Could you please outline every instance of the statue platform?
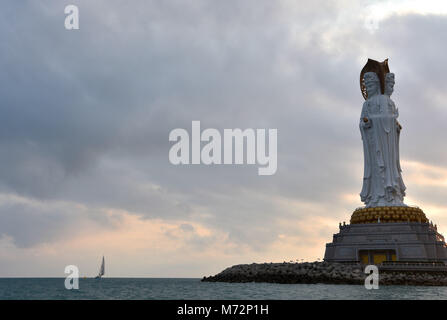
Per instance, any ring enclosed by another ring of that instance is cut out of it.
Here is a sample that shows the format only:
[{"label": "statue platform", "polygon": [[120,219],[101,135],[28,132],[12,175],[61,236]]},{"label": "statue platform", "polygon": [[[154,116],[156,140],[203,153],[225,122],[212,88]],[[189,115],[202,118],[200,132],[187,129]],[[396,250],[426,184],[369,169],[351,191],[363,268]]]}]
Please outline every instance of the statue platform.
[{"label": "statue platform", "polygon": [[[378,222],[379,220],[370,220],[365,223],[363,218],[351,219],[351,224],[339,226],[339,233],[333,235],[333,241],[326,244],[326,248],[324,261],[331,262],[356,262],[364,264],[389,265],[396,261],[393,265],[402,265],[401,262],[434,263],[447,263],[447,248],[443,236],[437,232],[437,227],[426,220],[420,222],[414,220],[423,218],[418,212],[409,222],[410,218],[405,222]],[[371,212],[377,211],[364,211],[366,216]],[[389,217],[393,218],[393,216],[386,213]],[[412,265],[413,270],[416,265]],[[398,220],[397,215],[394,219]]]}]

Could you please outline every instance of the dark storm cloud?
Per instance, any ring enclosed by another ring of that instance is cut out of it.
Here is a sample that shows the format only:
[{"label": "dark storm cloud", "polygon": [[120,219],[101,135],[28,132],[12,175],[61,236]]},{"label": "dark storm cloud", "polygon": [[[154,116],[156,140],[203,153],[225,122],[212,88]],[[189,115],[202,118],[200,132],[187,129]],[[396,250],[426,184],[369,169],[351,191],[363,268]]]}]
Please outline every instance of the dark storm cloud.
[{"label": "dark storm cloud", "polygon": [[[445,165],[447,154],[439,146],[447,135],[442,126],[446,114],[442,104],[444,67],[443,62],[444,45],[440,38],[447,28],[445,17],[423,16],[392,17],[382,23],[376,33],[368,35],[359,22],[344,29],[336,29],[341,10],[334,4],[315,2],[313,6],[288,7],[292,3],[264,1],[195,1],[187,4],[181,1],[73,1],[80,6],[81,28],[78,32],[63,29],[63,5],[55,1],[25,2],[3,2],[0,17],[1,48],[0,53],[0,112],[0,189],[43,201],[54,200],[72,201],[88,206],[92,216],[102,215],[100,208],[119,208],[138,214],[145,218],[178,218],[195,220],[228,233],[231,240],[258,248],[274,241],[280,230],[274,228],[276,219],[306,217],[307,212],[292,213],[276,206],[275,197],[279,196],[309,203],[322,203],[329,208],[320,215],[329,217],[352,209],[340,200],[340,194],[358,193],[361,186],[362,152],[357,123],[363,101],[358,86],[358,74],[367,57],[361,55],[371,51],[371,58],[382,59],[389,56],[392,71],[397,72],[395,100],[401,112],[403,157]],[[278,128],[278,170],[275,176],[259,177],[254,166],[176,167],[168,162],[169,130],[180,127],[190,130],[191,120],[200,120],[203,128]],[[42,211],[42,231],[19,232],[19,222],[25,220],[29,210],[2,212],[2,220],[9,222],[2,232],[12,236],[23,245],[52,240],[45,236],[44,228],[55,228],[79,214],[74,210],[48,220]]]}]

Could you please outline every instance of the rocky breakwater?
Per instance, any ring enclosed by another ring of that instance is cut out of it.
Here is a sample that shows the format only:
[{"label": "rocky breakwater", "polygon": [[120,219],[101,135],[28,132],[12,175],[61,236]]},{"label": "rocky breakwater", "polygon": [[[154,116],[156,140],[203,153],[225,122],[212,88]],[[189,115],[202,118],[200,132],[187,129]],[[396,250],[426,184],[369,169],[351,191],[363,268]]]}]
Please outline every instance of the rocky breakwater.
[{"label": "rocky breakwater", "polygon": [[[232,266],[213,276],[205,277],[201,281],[208,282],[235,282],[239,283],[250,282],[262,282],[292,284],[314,284],[318,283],[327,284],[356,284],[363,285],[367,276],[364,272],[364,266],[356,264],[347,264],[323,262],[289,263],[280,263],[244,264]],[[398,271],[400,272],[379,271],[379,285],[414,285],[437,286],[447,286],[447,273],[443,272],[436,273],[432,272]]]}]

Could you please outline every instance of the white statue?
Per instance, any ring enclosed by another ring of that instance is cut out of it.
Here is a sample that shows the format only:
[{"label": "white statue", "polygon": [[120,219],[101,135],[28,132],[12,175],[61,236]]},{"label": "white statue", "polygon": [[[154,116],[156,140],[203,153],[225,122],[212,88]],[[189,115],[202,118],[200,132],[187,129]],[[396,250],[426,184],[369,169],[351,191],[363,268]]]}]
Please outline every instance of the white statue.
[{"label": "white statue", "polygon": [[385,94],[381,94],[381,90],[379,78],[375,72],[368,72],[364,74],[364,81],[367,93],[367,99],[363,105],[360,122],[360,129],[363,142],[364,154],[364,174],[362,191],[360,192],[361,200],[365,203],[367,207],[388,206],[406,206],[403,202],[406,188],[401,175],[401,170],[399,156],[399,139],[401,127],[397,120],[398,112],[393,101],[390,99],[394,86],[394,73],[387,73],[385,77]]}]

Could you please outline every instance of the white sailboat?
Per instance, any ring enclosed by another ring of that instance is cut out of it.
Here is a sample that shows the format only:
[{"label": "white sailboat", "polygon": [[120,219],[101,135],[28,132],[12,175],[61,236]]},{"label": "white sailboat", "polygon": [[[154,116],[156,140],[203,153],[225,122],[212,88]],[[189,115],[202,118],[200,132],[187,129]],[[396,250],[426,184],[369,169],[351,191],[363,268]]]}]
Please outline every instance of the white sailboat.
[{"label": "white sailboat", "polygon": [[104,257],[103,255],[101,266],[99,272],[99,274],[94,278],[97,279],[101,279],[102,277],[105,273],[105,262]]}]

